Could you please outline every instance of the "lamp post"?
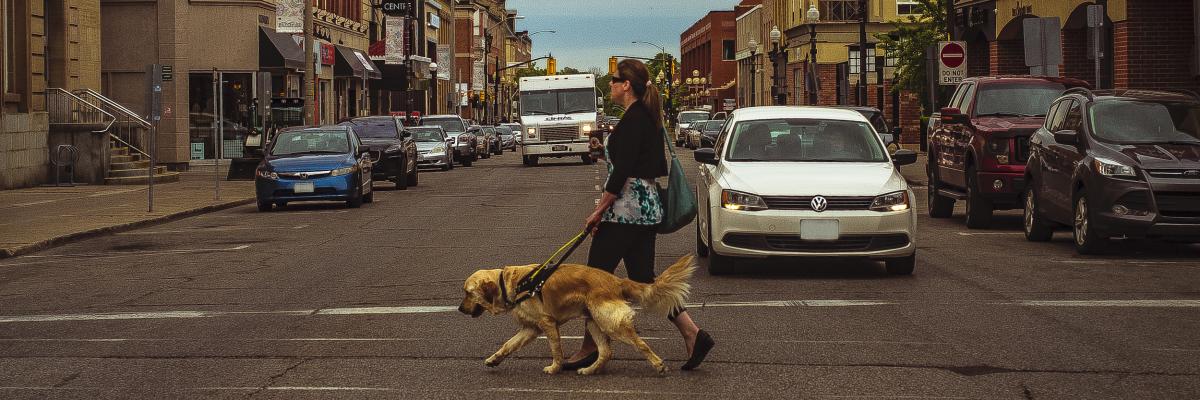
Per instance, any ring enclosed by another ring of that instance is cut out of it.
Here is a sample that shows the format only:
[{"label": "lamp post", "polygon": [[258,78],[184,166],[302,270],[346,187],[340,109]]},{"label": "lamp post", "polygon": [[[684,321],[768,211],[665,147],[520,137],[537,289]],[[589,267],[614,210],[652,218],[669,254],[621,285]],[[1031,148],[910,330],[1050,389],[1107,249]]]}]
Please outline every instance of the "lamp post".
[{"label": "lamp post", "polygon": [[[506,14],[501,20],[499,24],[491,26],[484,31],[484,39],[485,45],[484,52],[484,68],[485,74],[487,67],[487,56],[491,54],[492,40],[491,30],[498,26],[504,26],[507,30],[507,22],[510,18],[514,20],[526,18],[520,15],[514,15],[510,16]],[[495,120],[499,111],[499,73],[500,69],[499,62],[499,55],[496,55],[495,62],[493,80],[493,104],[491,114],[486,116],[488,121]],[[486,88],[485,91],[485,99],[484,107],[486,112],[487,108],[486,99]]]},{"label": "lamp post", "polygon": [[433,82],[430,86],[430,99],[429,103],[432,110],[427,110],[428,114],[433,115],[439,114],[439,104],[437,92],[438,80],[437,71],[439,67],[437,63],[433,62],[429,66]]},{"label": "lamp post", "polygon": [[786,86],[783,82],[781,71],[786,67],[787,61],[786,43],[781,47],[782,33],[777,26],[773,26],[769,34],[772,45],[772,49],[769,55],[773,67],[772,76],[772,94],[775,105],[782,105],[786,104],[787,94]]},{"label": "lamp post", "polygon": [[[672,84],[673,80],[673,69],[671,61],[671,55],[666,51],[665,47],[646,41],[633,41],[632,44],[646,44],[658,48],[660,51],[659,55],[665,57],[661,65],[666,71],[667,92],[669,96],[675,92]],[[673,102],[669,97],[664,100],[666,104],[666,118],[668,122],[672,120],[674,115]]]},{"label": "lamp post", "polygon": [[867,102],[867,82],[868,78],[867,67],[867,42],[866,27],[869,19],[868,6],[868,0],[859,0],[859,13],[861,17],[859,25],[859,49],[860,81],[858,94],[859,98],[858,105],[865,106]]},{"label": "lamp post", "polygon": [[755,83],[755,76],[757,64],[756,58],[758,51],[758,41],[752,37],[749,42],[750,52],[750,60],[749,64],[750,70],[750,106],[756,106],[755,96],[756,98]]},{"label": "lamp post", "polygon": [[815,1],[811,5],[806,14],[806,20],[809,25],[810,37],[810,58],[811,62],[809,68],[810,70],[812,87],[808,87],[809,101],[810,106],[818,104],[818,98],[820,87],[818,77],[819,76],[817,58],[816,35],[817,23],[819,22],[820,14]]}]

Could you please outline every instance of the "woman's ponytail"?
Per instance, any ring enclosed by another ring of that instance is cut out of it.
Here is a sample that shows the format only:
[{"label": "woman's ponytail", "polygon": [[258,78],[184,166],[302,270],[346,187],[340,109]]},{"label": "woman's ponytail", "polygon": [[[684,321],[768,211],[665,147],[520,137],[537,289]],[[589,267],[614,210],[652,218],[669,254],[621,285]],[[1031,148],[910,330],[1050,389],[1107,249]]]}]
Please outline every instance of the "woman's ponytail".
[{"label": "woman's ponytail", "polygon": [[632,59],[624,59],[618,64],[619,76],[629,81],[634,94],[638,99],[652,114],[655,120],[656,128],[661,130],[664,126],[663,103],[657,87],[650,80],[650,74],[645,64],[638,60]]},{"label": "woman's ponytail", "polygon": [[662,99],[656,86],[652,84],[648,84],[645,92],[640,99],[650,112],[654,119],[656,124],[656,128],[660,130],[664,128],[664,120]]}]

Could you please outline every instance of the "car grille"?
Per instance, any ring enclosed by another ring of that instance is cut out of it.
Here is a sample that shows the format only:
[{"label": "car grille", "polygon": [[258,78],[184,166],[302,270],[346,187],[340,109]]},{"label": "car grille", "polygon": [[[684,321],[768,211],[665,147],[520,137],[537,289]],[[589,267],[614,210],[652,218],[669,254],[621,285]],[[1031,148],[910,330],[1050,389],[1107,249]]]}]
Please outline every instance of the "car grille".
[{"label": "car grille", "polygon": [[1165,170],[1159,169],[1157,170],[1149,170],[1145,171],[1152,177],[1159,178],[1184,179],[1200,179],[1200,171],[1192,172],[1196,170]]},{"label": "car grille", "polygon": [[543,141],[570,140],[578,139],[579,135],[579,126],[553,126],[551,127],[545,127],[538,130],[540,137]]},{"label": "car grille", "polygon": [[282,172],[276,174],[281,178],[294,179],[316,179],[325,177],[329,175],[331,171],[317,171],[313,172],[304,172],[286,173]]},{"label": "car grille", "polygon": [[756,250],[822,253],[848,252],[859,251],[876,251],[903,248],[909,244],[908,236],[903,234],[871,235],[846,235],[836,240],[825,241],[805,240],[796,235],[779,235],[745,234],[738,233],[726,235],[722,242],[729,246]]},{"label": "car grille", "polygon": [[[811,210],[812,208],[810,203],[814,196],[763,196],[762,198],[767,205],[769,209],[796,210]],[[825,197],[828,203],[827,211],[868,210],[875,197]]]},{"label": "car grille", "polygon": [[1200,218],[1200,193],[1172,192],[1155,192],[1155,198],[1159,213],[1164,216],[1171,217]]},{"label": "car grille", "polygon": [[1031,137],[1027,136],[1015,138],[1016,154],[1016,161],[1019,161],[1021,163],[1027,162],[1030,154],[1030,138]]}]

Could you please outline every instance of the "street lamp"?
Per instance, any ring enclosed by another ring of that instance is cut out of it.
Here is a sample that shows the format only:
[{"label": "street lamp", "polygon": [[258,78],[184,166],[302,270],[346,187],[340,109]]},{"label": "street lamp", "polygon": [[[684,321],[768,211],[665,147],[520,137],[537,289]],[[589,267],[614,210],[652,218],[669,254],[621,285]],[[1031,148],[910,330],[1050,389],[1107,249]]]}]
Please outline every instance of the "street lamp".
[{"label": "street lamp", "polygon": [[[674,89],[672,84],[673,80],[673,69],[670,62],[671,55],[666,51],[665,47],[661,46],[657,44],[645,41],[632,41],[631,44],[646,44],[658,48],[660,51],[659,56],[666,58],[662,62],[662,67],[666,69],[667,94],[674,94]],[[674,114],[673,103],[669,97],[665,100],[666,106],[667,121],[671,121]]]},{"label": "street lamp", "polygon": [[782,33],[777,26],[773,26],[769,34],[772,45],[772,49],[769,55],[773,67],[772,76],[772,94],[775,105],[785,105],[787,96],[786,85],[782,84],[783,81],[781,72],[786,68],[787,60],[786,44],[781,46]]},{"label": "street lamp", "polygon": [[431,115],[440,114],[436,111],[440,108],[439,105],[437,90],[438,83],[437,71],[439,67],[436,62],[431,62],[429,66],[433,82],[430,86],[430,99],[429,103],[433,109],[426,112]]},{"label": "street lamp", "polygon": [[750,49],[750,60],[749,64],[750,70],[750,106],[755,106],[755,87],[756,59],[758,51],[758,45],[757,39],[751,38],[748,44]]},{"label": "street lamp", "polygon": [[809,105],[816,105],[818,102],[819,88],[817,55],[816,40],[816,30],[820,15],[815,0],[807,11],[806,21],[809,25],[810,37],[810,58],[811,62],[809,67],[812,85],[808,88],[809,100]]},{"label": "street lamp", "polygon": [[[515,20],[526,18],[520,15],[508,15],[506,14],[497,25],[494,25],[484,30],[484,68],[485,74],[487,69],[487,56],[491,54],[492,41],[491,30],[499,26],[504,26],[508,30],[507,23],[509,19]],[[486,120],[498,120],[497,115],[499,111],[499,73],[500,69],[498,55],[496,55],[493,78],[493,102],[492,111]],[[484,105],[485,111],[487,110],[486,97],[486,88],[485,91],[485,101]]]}]

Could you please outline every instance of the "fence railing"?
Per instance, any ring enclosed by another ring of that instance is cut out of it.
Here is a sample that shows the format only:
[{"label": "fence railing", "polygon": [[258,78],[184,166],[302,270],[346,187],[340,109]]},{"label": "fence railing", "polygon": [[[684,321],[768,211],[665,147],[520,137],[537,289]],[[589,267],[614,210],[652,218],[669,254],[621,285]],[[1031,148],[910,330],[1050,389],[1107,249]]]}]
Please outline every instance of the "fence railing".
[{"label": "fence railing", "polygon": [[86,130],[98,133],[106,132],[113,126],[117,119],[114,115],[76,95],[62,88],[48,88],[46,94],[46,106],[49,117],[49,123],[58,129],[75,130]]},{"label": "fence railing", "polygon": [[75,92],[79,97],[99,107],[114,116],[115,122],[109,132],[113,139],[148,158],[148,135],[152,126],[150,123],[133,111],[91,89],[84,88]]}]

